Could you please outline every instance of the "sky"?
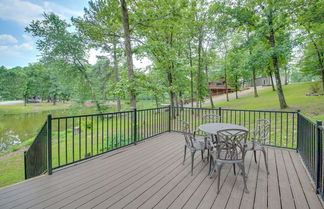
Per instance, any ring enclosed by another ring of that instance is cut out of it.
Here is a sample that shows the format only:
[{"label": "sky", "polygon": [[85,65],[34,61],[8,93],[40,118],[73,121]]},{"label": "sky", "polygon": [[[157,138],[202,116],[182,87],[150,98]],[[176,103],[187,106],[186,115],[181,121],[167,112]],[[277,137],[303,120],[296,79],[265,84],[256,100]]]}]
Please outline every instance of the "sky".
[{"label": "sky", "polygon": [[[37,62],[40,54],[36,47],[34,38],[29,34],[25,32],[25,27],[33,20],[42,18],[42,14],[45,12],[53,12],[65,19],[69,21],[73,15],[73,17],[82,16],[84,7],[88,7],[88,0],[10,0],[0,0],[0,66],[4,66],[10,68],[17,66],[27,66],[28,63]],[[96,55],[100,55],[99,51],[92,49],[89,53],[89,64],[95,64],[96,60]],[[140,60],[135,59],[134,62],[135,67],[143,67],[149,63],[148,59]]]}]

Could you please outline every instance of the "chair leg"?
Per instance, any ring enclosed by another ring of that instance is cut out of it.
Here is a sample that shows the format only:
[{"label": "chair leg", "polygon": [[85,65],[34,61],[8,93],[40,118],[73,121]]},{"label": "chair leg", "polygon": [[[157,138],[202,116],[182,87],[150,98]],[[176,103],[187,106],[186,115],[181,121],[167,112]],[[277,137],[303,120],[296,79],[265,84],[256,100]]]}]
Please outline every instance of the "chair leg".
[{"label": "chair leg", "polygon": [[210,154],[209,159],[209,171],[208,175],[211,179],[214,171],[214,167],[215,167],[213,158]]},{"label": "chair leg", "polygon": [[183,165],[184,165],[186,157],[186,146],[184,146],[184,154]]},{"label": "chair leg", "polygon": [[204,161],[204,150],[201,150],[201,153],[202,161]]},{"label": "chair leg", "polygon": [[191,152],[191,159],[192,157],[191,162],[192,160],[191,167],[191,177],[193,174],[193,170],[194,162],[194,158],[195,152]]},{"label": "chair leg", "polygon": [[263,152],[264,158],[266,169],[267,174],[269,175],[268,164],[265,150],[263,147],[261,150]]},{"label": "chair leg", "polygon": [[235,176],[236,174],[236,167],[234,162],[233,166],[233,170]]},{"label": "chair leg", "polygon": [[244,191],[247,193],[249,193],[247,186],[246,180],[247,176],[246,176],[244,163],[245,162],[239,164],[239,165],[242,171],[243,176],[241,177],[243,177],[244,187]]},{"label": "chair leg", "polygon": [[223,164],[219,165],[217,163],[216,167],[218,175],[217,178],[218,178],[217,181],[217,194],[219,194],[220,190],[219,186],[220,188],[220,178],[222,165]]},{"label": "chair leg", "polygon": [[210,159],[209,160],[210,156],[210,152],[208,148],[207,153],[207,163],[208,163]]},{"label": "chair leg", "polygon": [[254,158],[256,164],[257,163],[256,150],[253,150],[254,154]]}]

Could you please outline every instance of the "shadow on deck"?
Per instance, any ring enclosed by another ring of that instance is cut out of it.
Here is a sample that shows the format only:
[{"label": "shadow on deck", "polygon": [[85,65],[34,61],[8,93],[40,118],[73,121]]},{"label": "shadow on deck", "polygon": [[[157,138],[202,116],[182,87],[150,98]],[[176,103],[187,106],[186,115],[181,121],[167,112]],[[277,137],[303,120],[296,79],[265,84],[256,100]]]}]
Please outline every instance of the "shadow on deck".
[{"label": "shadow on deck", "polygon": [[201,160],[200,154],[196,155],[195,162],[194,175],[190,176],[190,156],[182,166],[184,140],[182,135],[177,133],[167,133],[152,138],[137,145],[123,148],[100,156],[90,160],[56,171],[50,176],[44,175],[0,190],[0,208],[127,208],[131,209],[138,208],[226,208],[230,209],[247,208],[263,209],[270,208],[291,208],[312,209],[323,208],[320,199],[316,196],[314,188],[300,159],[298,153],[281,149],[267,148],[270,175],[266,175],[264,162],[258,152],[258,163],[256,164],[250,151],[246,158],[246,167],[248,174],[247,185],[250,193],[244,193],[242,176],[234,176],[231,165],[225,165],[221,174],[221,191],[217,196],[216,173],[213,178],[208,178],[208,164]]}]

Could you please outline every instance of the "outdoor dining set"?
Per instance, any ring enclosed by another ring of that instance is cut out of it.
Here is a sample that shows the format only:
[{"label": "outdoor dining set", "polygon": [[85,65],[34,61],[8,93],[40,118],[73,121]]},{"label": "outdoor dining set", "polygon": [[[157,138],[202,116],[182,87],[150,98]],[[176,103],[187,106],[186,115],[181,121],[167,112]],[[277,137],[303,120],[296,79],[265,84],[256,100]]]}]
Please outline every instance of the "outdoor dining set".
[{"label": "outdoor dining set", "polygon": [[[216,171],[217,173],[217,193],[219,193],[221,170],[224,164],[229,164],[233,166],[234,176],[237,173],[243,177],[244,187],[244,191],[248,192],[247,184],[246,181],[248,177],[245,168],[244,162],[247,151],[253,151],[255,163],[257,163],[256,152],[260,150],[263,154],[267,174],[269,174],[265,148],[263,145],[266,140],[268,140],[270,129],[270,120],[266,119],[260,119],[256,121],[255,129],[249,132],[249,130],[243,126],[229,123],[221,123],[221,116],[209,114],[202,116],[200,125],[197,130],[191,130],[188,122],[182,120],[181,123],[182,132],[184,136],[185,141],[183,165],[185,162],[187,148],[191,154],[191,175],[193,175],[194,159],[195,153],[200,150],[202,159],[204,162],[204,152],[207,151],[207,162],[209,162],[209,170],[208,174],[211,179]],[[205,133],[203,137],[196,135],[198,131]],[[237,166],[241,172],[236,172],[236,164]],[[248,141],[249,135],[251,140]]]}]

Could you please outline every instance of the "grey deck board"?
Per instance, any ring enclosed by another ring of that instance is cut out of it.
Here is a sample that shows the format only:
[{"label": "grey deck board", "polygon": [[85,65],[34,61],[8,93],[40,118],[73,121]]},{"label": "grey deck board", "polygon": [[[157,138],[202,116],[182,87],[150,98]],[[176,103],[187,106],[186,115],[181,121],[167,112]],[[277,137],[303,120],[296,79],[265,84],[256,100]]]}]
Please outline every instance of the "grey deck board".
[{"label": "grey deck board", "polygon": [[267,148],[270,175],[266,174],[263,156],[258,151],[257,155],[258,163],[254,162],[252,152],[248,153],[245,162],[248,175],[247,185],[250,193],[244,193],[242,175],[233,175],[233,169],[231,165],[224,165],[221,174],[221,191],[217,196],[217,173],[211,179],[207,176],[209,164],[201,160],[200,152],[195,155],[194,175],[190,175],[190,153],[188,153],[185,165],[182,165],[184,140],[182,135],[178,133],[165,133],[141,143],[114,151],[81,163],[55,171],[51,176],[44,175],[15,185],[0,189],[0,208],[126,208],[204,208],[231,209],[248,208],[263,209],[292,208],[296,209],[303,208],[323,208],[321,201],[315,193],[314,188],[298,154],[294,151],[271,148]]}]

